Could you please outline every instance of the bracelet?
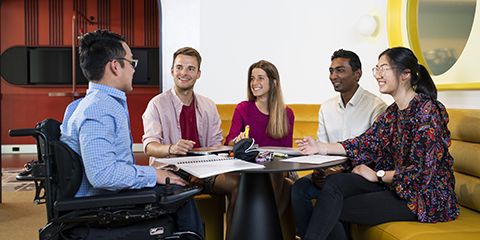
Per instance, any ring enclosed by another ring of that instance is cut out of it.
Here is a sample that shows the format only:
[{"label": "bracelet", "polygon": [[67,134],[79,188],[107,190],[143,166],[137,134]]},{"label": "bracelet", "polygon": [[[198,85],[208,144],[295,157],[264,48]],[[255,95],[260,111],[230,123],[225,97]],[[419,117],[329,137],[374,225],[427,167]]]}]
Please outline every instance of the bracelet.
[{"label": "bracelet", "polygon": [[171,153],[171,149],[173,145],[171,144],[170,143],[168,150],[168,155],[169,155],[173,154]]}]

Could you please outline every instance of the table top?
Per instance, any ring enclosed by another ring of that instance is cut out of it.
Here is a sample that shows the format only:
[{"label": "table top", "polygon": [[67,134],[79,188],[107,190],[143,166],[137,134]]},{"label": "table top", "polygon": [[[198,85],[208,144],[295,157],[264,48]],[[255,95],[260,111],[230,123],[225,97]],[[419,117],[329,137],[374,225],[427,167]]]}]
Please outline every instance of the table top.
[{"label": "table top", "polygon": [[265,168],[259,169],[253,169],[243,170],[240,172],[251,173],[264,173],[279,172],[294,171],[309,170],[319,168],[328,167],[344,163],[347,159],[342,159],[338,160],[325,163],[319,164],[312,164],[302,163],[288,162],[277,160],[262,163],[258,163],[265,166]]}]

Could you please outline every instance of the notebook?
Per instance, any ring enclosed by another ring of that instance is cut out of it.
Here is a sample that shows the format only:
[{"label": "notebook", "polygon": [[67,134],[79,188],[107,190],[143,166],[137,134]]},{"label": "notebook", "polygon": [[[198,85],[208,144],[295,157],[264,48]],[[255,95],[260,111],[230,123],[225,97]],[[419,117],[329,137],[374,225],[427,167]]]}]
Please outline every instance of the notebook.
[{"label": "notebook", "polygon": [[164,169],[176,171],[180,169],[190,174],[199,178],[204,178],[224,173],[243,170],[250,169],[255,169],[264,168],[264,166],[259,164],[247,162],[242,160],[231,157],[222,157],[215,155],[207,155],[203,156],[178,157],[174,158],[158,158],[154,160],[157,162],[163,164],[162,169]]},{"label": "notebook", "polygon": [[233,149],[232,146],[225,146],[223,145],[221,146],[207,147],[195,148],[187,152],[188,155],[206,155],[222,153],[227,153]]}]

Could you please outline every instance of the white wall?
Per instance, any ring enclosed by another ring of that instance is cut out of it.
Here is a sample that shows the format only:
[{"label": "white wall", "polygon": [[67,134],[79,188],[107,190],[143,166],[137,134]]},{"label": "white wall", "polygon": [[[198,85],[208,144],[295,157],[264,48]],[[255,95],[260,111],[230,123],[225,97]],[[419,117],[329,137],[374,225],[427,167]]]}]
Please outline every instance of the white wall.
[{"label": "white wall", "polygon": [[[332,52],[340,48],[354,51],[360,56],[363,66],[363,76],[360,83],[366,89],[376,94],[380,95],[375,81],[371,73],[371,68],[376,64],[379,53],[388,47],[386,32],[386,0],[345,0],[329,1],[307,0],[248,0],[236,1],[214,0],[162,0],[163,40],[163,85],[165,90],[173,86],[170,71],[173,51],[184,46],[192,46],[202,54],[202,77],[196,82],[196,92],[209,97],[217,103],[237,103],[246,98],[247,70],[251,64],[261,59],[269,60],[276,65],[279,70],[286,103],[320,103],[335,94],[328,78],[328,69]],[[477,91],[456,91],[454,92],[441,92],[438,97],[447,107],[480,108],[480,98]],[[373,37],[361,35],[358,30],[359,26],[358,22],[365,15],[375,16],[378,21],[378,32]],[[381,96],[388,103],[392,102],[391,96]]]},{"label": "white wall", "polygon": [[199,50],[200,46],[199,38],[200,34],[200,0],[161,0],[162,14],[162,48],[163,56],[162,60],[163,64],[162,69],[162,82],[164,90],[172,87],[173,83],[170,70],[172,65],[173,57],[173,53],[178,49],[185,46],[189,46]]}]

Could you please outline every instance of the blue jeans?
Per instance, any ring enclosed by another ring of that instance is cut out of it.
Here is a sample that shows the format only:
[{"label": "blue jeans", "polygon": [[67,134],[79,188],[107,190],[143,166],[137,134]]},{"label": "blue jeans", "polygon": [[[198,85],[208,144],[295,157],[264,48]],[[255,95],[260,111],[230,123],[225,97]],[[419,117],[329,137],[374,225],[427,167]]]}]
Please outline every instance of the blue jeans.
[{"label": "blue jeans", "polygon": [[321,191],[321,190],[314,185],[311,180],[311,174],[297,180],[292,187],[291,194],[292,207],[294,215],[296,228],[297,230],[297,235],[303,239],[306,233],[307,229],[313,210],[312,199],[317,199]]}]

